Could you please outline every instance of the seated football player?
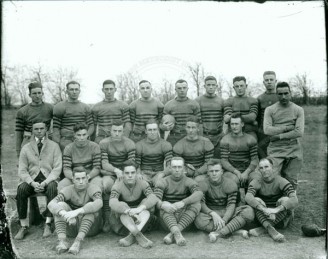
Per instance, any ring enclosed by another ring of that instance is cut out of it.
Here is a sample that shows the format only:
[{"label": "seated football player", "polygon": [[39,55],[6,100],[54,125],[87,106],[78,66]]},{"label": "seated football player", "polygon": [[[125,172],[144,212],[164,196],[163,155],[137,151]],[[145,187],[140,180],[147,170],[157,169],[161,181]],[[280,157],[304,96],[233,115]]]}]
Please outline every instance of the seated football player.
[{"label": "seated football player", "polygon": [[192,179],[187,177],[184,165],[184,159],[180,157],[173,157],[171,160],[171,174],[168,176],[159,180],[156,185],[154,192],[159,199],[157,206],[159,210],[160,219],[159,221],[161,226],[166,230],[170,231],[170,233],[164,237],[164,244],[171,244],[175,241],[177,245],[182,246],[186,245],[186,241],[181,232],[194,222],[195,218],[199,214],[201,207],[200,201],[201,201],[203,194],[200,190],[196,182]]},{"label": "seated football player", "polygon": [[[212,143],[209,139],[204,137],[200,135],[200,121],[198,117],[194,116],[189,116],[186,120],[186,124],[185,128],[187,135],[181,139],[175,144],[173,148],[173,152],[174,156],[179,156],[183,158],[185,162],[188,167],[187,176],[190,177],[195,177],[200,176],[206,174],[207,166],[206,168],[206,163],[209,159],[213,157],[214,151],[214,147]],[[198,177],[201,179],[203,177]]]},{"label": "seated football player", "polygon": [[89,135],[87,130],[88,126],[84,123],[77,123],[73,129],[75,138],[74,142],[67,145],[64,150],[63,155],[63,170],[65,178],[60,181],[58,185],[58,189],[59,191],[64,187],[72,184],[72,177],[73,179],[72,170],[74,167],[83,166],[88,174],[90,183],[94,184],[102,188],[102,178],[99,176],[101,164],[101,155],[100,148],[98,144],[88,140]]},{"label": "seated football player", "polygon": [[159,135],[159,129],[157,121],[155,119],[151,119],[146,122],[145,128],[146,132],[146,138],[143,139],[136,143],[136,162],[139,167],[138,171],[142,176],[150,185],[151,187],[155,186],[158,179],[162,178],[167,175],[170,171],[164,170],[169,163],[172,157],[172,148],[171,144],[163,139]]},{"label": "seated football player", "polygon": [[[210,233],[209,236],[211,242],[215,242],[218,237],[224,237],[240,229],[248,223],[254,221],[254,211],[251,207],[247,205],[236,207],[236,202],[238,189],[237,185],[233,180],[223,177],[223,170],[219,159],[211,159],[207,164],[207,177],[198,182],[201,190],[204,194],[201,204],[201,211],[195,220],[195,226],[199,229]],[[243,237],[248,238],[247,230],[245,231]]]},{"label": "seated football player", "polygon": [[110,213],[109,200],[111,189],[116,179],[122,179],[123,175],[123,162],[127,160],[135,160],[135,145],[133,141],[123,135],[124,131],[124,122],[121,120],[113,120],[110,132],[110,136],[100,141],[101,158],[102,168],[100,171],[102,176],[103,184],[103,200],[104,204],[103,208],[104,216],[104,223],[103,232],[109,232],[110,228],[109,221]]},{"label": "seated football player", "polygon": [[136,242],[143,248],[150,248],[154,244],[142,234],[142,231],[147,229],[146,223],[150,224],[155,220],[155,216],[150,211],[158,201],[152,190],[147,182],[137,176],[136,164],[132,161],[127,160],[127,161],[123,163],[123,180],[117,180],[113,186],[111,192],[109,204],[111,208],[110,225],[114,233],[121,235],[128,235],[118,241],[121,246],[130,246]]},{"label": "seated football player", "polygon": [[[279,222],[286,223],[283,221],[289,217],[288,210],[292,210],[296,208],[298,201],[295,190],[290,182],[286,179],[280,176],[273,168],[273,161],[269,158],[260,159],[259,168],[262,177],[259,179],[254,179],[250,184],[246,196],[246,202],[255,209],[256,217],[263,227],[264,228],[253,229],[249,231],[250,234],[256,236],[267,231],[274,241],[281,242],[285,241],[284,235],[278,232],[275,228]],[[284,228],[288,224],[283,224]]]},{"label": "seated football player", "polygon": [[[79,253],[83,239],[87,236],[93,236],[99,233],[102,225],[101,209],[103,205],[101,190],[98,186],[88,183],[89,176],[83,167],[76,167],[73,171],[73,185],[64,187],[59,193],[48,205],[49,210],[53,213],[55,220],[55,226],[58,237],[58,244],[56,248],[57,253],[60,254],[67,251],[75,255]],[[68,236],[76,236],[74,243],[70,247],[66,238]]]}]

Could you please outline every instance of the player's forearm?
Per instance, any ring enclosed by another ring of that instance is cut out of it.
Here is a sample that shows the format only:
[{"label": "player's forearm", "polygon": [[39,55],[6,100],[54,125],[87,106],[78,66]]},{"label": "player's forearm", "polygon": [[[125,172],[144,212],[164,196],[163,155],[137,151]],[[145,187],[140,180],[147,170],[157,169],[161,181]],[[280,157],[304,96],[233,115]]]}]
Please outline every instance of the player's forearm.
[{"label": "player's forearm", "polygon": [[114,172],[115,168],[113,165],[111,165],[108,161],[104,161],[103,159],[102,164],[102,168],[107,171],[110,172]]},{"label": "player's forearm", "polygon": [[148,195],[146,199],[143,203],[143,205],[145,205],[147,210],[148,210],[157,204],[158,200],[158,199],[155,194],[151,193],[153,194]]},{"label": "player's forearm", "polygon": [[232,217],[235,211],[236,206],[235,204],[231,204],[226,207],[226,211],[222,219],[227,223]]},{"label": "player's forearm", "polygon": [[59,129],[54,127],[53,129],[53,133],[52,140],[57,143],[61,142],[60,141],[60,131]]},{"label": "player's forearm", "polygon": [[131,209],[130,208],[127,204],[128,203],[123,202],[121,202],[116,198],[111,198],[109,201],[109,205],[112,210],[118,213],[123,214],[127,209]]},{"label": "player's forearm", "polygon": [[95,128],[96,127],[92,124],[90,125],[89,126],[88,131],[88,135],[91,137],[93,135]]},{"label": "player's forearm", "polygon": [[203,192],[201,191],[196,191],[193,193],[188,197],[182,200],[185,204],[186,205],[187,205],[201,201],[201,200],[203,196]]},{"label": "player's forearm", "polygon": [[227,160],[229,159],[221,158],[221,162],[222,166],[225,170],[235,174],[234,171],[237,170],[236,168],[232,166],[230,162]]},{"label": "player's forearm", "polygon": [[303,127],[300,125],[295,125],[295,128],[293,130],[289,131],[288,131],[284,133],[279,134],[280,139],[295,139],[303,136],[304,130],[304,125]]},{"label": "player's forearm", "polygon": [[95,199],[94,201],[86,203],[83,207],[84,213],[85,214],[94,213],[98,211],[103,207],[103,203],[102,199]]},{"label": "player's forearm", "polygon": [[209,208],[208,207],[205,202],[202,201],[201,204],[201,212],[206,213],[204,214],[208,214],[213,211]]},{"label": "player's forearm", "polygon": [[130,133],[132,129],[132,126],[130,122],[126,122],[124,125],[124,136],[129,137]]},{"label": "player's forearm", "polygon": [[24,132],[20,131],[16,131],[16,148],[17,156],[18,158],[20,153],[22,142],[23,142],[23,138]]},{"label": "player's forearm", "polygon": [[257,114],[255,113],[248,113],[250,114],[241,115],[241,116],[245,123],[252,123],[256,120]]},{"label": "player's forearm", "polygon": [[63,170],[64,176],[69,179],[72,180],[73,176],[72,169],[67,167],[64,167]]},{"label": "player's forearm", "polygon": [[257,200],[255,199],[254,195],[248,192],[247,193],[245,197],[245,199],[246,203],[255,209],[257,209],[257,206],[259,206],[262,204]]},{"label": "player's forearm", "polygon": [[93,179],[94,177],[98,176],[100,172],[100,168],[96,167],[95,167],[89,172],[88,176],[89,174],[90,179]]}]

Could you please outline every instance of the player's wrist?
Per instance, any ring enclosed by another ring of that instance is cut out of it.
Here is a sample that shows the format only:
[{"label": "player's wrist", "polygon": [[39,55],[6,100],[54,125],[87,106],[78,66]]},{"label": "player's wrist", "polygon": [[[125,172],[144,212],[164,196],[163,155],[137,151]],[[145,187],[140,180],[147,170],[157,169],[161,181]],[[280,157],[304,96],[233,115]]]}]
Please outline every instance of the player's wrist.
[{"label": "player's wrist", "polygon": [[124,212],[125,215],[128,215],[131,209],[129,208],[130,209],[126,209]]}]

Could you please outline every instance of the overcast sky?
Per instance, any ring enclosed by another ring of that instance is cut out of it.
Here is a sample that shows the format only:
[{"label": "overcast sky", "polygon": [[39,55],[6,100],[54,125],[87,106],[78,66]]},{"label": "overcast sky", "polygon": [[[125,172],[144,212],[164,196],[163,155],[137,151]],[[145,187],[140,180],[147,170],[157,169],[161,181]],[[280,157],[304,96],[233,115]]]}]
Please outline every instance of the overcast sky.
[{"label": "overcast sky", "polygon": [[3,64],[13,65],[20,64],[35,65],[39,63],[49,68],[64,67],[72,67],[78,69],[83,86],[82,101],[93,103],[102,99],[99,90],[103,81],[110,78],[115,79],[118,74],[129,71],[138,73],[142,79],[149,79],[156,88],[161,84],[163,77],[174,82],[182,76],[188,79],[184,65],[195,62],[201,62],[207,71],[230,81],[237,75],[244,75],[253,82],[261,82],[263,70],[275,70],[279,80],[286,80],[298,73],[306,72],[317,89],[326,89],[326,66],[324,10],[323,1],[263,3],[185,2],[143,2],[103,1],[97,2],[63,1],[25,2],[3,1],[2,60]]}]

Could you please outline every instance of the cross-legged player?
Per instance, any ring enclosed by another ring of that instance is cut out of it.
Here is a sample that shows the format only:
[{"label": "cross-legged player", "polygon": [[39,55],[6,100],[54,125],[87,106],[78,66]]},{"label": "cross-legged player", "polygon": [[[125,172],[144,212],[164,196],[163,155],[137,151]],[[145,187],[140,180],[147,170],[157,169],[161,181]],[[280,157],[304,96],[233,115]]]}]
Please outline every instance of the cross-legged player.
[{"label": "cross-legged player", "polygon": [[[207,164],[207,177],[198,182],[201,190],[204,194],[201,204],[201,211],[195,220],[195,224],[198,229],[208,232],[210,232],[209,237],[211,242],[215,242],[218,237],[224,237],[238,230],[250,222],[254,220],[254,211],[251,207],[247,205],[236,207],[236,204],[238,188],[236,183],[230,179],[223,177],[223,170],[219,159],[211,159]],[[248,239],[247,231],[245,231],[243,237]]]},{"label": "cross-legged player", "polygon": [[160,225],[166,230],[171,231],[168,235],[164,237],[164,244],[171,244],[175,241],[177,245],[182,246],[186,245],[186,241],[181,232],[193,223],[201,208],[200,201],[203,195],[195,181],[187,177],[184,165],[184,160],[180,157],[173,157],[171,161],[171,174],[157,182],[154,192],[160,200],[157,204],[157,208],[159,209],[160,221]]},{"label": "cross-legged player", "polygon": [[[285,237],[275,229],[276,225],[284,220],[288,215],[288,211],[296,208],[298,201],[295,190],[290,182],[278,174],[273,168],[273,161],[269,158],[260,159],[259,167],[262,177],[259,179],[254,179],[250,184],[246,196],[246,202],[255,209],[256,217],[264,228],[272,238],[274,241],[281,242],[285,242]],[[255,236],[262,232],[261,229],[253,229],[248,232]],[[286,225],[282,226],[286,228]]]},{"label": "cross-legged player", "polygon": [[[139,179],[137,175],[136,164],[132,161],[127,160],[127,161],[123,163],[123,180],[117,180],[112,188],[110,198],[111,216],[111,220],[110,222],[112,230],[119,235],[128,235],[124,238],[120,239],[119,244],[122,246],[129,246],[136,242],[143,248],[149,248],[154,244],[141,233],[147,222],[154,220],[154,216],[149,211],[158,201],[148,183],[144,179]],[[150,221],[150,215],[152,218]]]},{"label": "cross-legged player", "polygon": [[[101,216],[100,210],[103,205],[102,198],[101,189],[97,186],[88,183],[88,175],[83,167],[76,167],[73,171],[73,185],[64,187],[59,193],[48,205],[49,210],[53,213],[55,220],[55,226],[58,237],[58,243],[56,247],[57,254],[60,254],[67,251],[73,254],[78,254],[81,248],[81,244],[85,237],[86,236],[93,236],[100,232],[101,226]],[[67,236],[76,236],[74,243],[69,247]]]}]

